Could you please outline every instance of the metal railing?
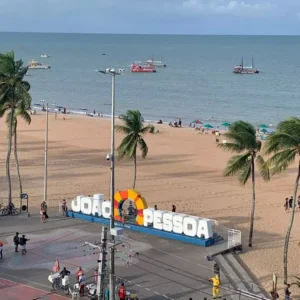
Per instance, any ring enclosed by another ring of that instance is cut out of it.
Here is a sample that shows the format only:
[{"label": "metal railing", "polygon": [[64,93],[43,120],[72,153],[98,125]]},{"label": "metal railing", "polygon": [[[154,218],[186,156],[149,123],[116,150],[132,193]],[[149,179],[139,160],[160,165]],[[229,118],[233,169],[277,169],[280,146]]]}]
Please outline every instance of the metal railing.
[{"label": "metal railing", "polygon": [[224,241],[227,241],[227,249],[230,249],[236,246],[242,245],[240,244],[242,243],[241,236],[241,231],[233,229],[228,228],[224,226],[217,221],[215,220],[211,220],[213,223],[213,233],[216,234],[224,239]]}]

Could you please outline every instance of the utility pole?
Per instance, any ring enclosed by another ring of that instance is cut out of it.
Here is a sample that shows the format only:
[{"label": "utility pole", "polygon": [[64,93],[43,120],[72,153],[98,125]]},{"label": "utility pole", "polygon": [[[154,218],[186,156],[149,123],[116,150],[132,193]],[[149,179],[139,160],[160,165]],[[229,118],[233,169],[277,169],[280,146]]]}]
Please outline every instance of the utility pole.
[{"label": "utility pole", "polygon": [[91,247],[100,249],[98,264],[98,273],[97,284],[97,288],[96,292],[98,300],[100,300],[104,299],[104,290],[103,292],[104,285],[103,287],[104,280],[103,280],[105,276],[107,264],[106,258],[107,250],[106,251],[107,245],[107,227],[102,227],[101,241],[101,245],[100,246],[85,242],[85,245],[90,245]]},{"label": "utility pole", "polygon": [[46,104],[46,120],[45,137],[45,159],[44,176],[44,201],[47,202],[47,185],[48,167],[48,101]]}]

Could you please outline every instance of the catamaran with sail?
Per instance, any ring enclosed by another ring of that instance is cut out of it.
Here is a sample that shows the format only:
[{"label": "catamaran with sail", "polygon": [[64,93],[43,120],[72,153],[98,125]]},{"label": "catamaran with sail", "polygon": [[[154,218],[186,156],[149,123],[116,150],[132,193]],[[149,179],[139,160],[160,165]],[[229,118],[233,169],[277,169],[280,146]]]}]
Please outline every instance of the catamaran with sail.
[{"label": "catamaran with sail", "polygon": [[254,67],[254,61],[252,56],[252,65],[250,66],[244,66],[243,58],[242,56],[241,64],[234,67],[233,73],[236,74],[255,74],[259,73],[259,70]]}]

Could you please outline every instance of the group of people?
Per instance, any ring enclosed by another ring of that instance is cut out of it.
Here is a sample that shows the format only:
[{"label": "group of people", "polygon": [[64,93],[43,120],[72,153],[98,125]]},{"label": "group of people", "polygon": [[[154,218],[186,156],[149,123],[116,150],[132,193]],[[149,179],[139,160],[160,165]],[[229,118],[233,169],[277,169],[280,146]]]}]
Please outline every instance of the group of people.
[{"label": "group of people", "polygon": [[177,121],[171,122],[169,122],[169,126],[174,127],[182,127],[182,121],[180,118],[177,123]]},{"label": "group of people", "polygon": [[[176,207],[175,205],[172,205],[172,210],[171,211],[175,213],[177,208]],[[156,205],[154,205],[154,210],[158,210],[158,206]]]},{"label": "group of people", "polygon": [[13,242],[15,247],[15,252],[20,252],[18,251],[19,245],[22,247],[22,255],[24,255],[28,252],[27,251],[26,247],[27,241],[31,240],[26,238],[26,235],[23,234],[21,238],[19,235],[19,232],[16,232],[16,234],[13,238]]},{"label": "group of people", "polygon": [[[293,202],[294,202],[293,196],[289,197],[291,198],[286,198],[285,201],[284,206],[285,212],[289,212],[287,211],[292,210],[293,206]],[[297,205],[295,202],[295,206],[298,205],[298,208],[296,209],[300,210],[300,196],[299,194],[297,201]]]},{"label": "group of people", "polygon": [[41,208],[40,212],[41,218],[41,222],[44,223],[46,219],[50,218],[49,217],[47,213],[48,206],[47,205],[46,201],[43,201],[41,204]]}]

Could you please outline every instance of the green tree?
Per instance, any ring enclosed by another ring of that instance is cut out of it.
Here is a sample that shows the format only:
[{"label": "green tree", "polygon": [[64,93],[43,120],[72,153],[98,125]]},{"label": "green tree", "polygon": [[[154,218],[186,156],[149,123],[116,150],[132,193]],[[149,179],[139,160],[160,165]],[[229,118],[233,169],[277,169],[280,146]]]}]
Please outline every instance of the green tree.
[{"label": "green tree", "polygon": [[115,127],[117,131],[122,133],[126,135],[117,149],[118,155],[120,159],[127,158],[132,159],[134,163],[134,169],[133,190],[135,187],[136,183],[137,163],[136,158],[137,160],[137,149],[139,148],[142,154],[142,158],[146,158],[148,151],[148,147],[144,139],[145,134],[151,131],[151,126],[144,126],[144,120],[139,110],[128,110],[126,114],[119,117],[123,120],[123,125],[116,125]]},{"label": "green tree", "polygon": [[31,98],[29,92],[30,86],[28,82],[23,80],[28,68],[24,65],[22,60],[15,61],[15,57],[14,52],[9,52],[5,53],[0,53],[0,117],[3,117],[6,112],[9,116],[7,120],[9,129],[8,144],[8,149],[6,163],[6,171],[8,182],[8,200],[10,204],[12,201],[12,191],[10,169],[10,160],[12,148],[12,140],[15,126],[14,122],[15,118],[15,111],[20,109],[24,106],[24,110],[29,109],[31,104]]},{"label": "green tree", "polygon": [[288,254],[289,242],[291,231],[293,226],[295,210],[296,206],[296,200],[300,176],[300,118],[292,117],[287,120],[280,122],[277,127],[275,134],[269,136],[264,147],[264,150],[267,155],[271,155],[268,161],[271,167],[271,175],[278,173],[280,173],[288,168],[289,165],[293,163],[297,159],[298,164],[297,171],[296,179],[294,187],[292,210],[290,221],[286,235],[285,239],[284,252],[283,263],[284,261],[284,282],[287,283],[288,273]]},{"label": "green tree", "polygon": [[250,177],[252,182],[252,203],[250,223],[249,238],[248,245],[252,248],[252,243],[254,227],[255,207],[256,202],[255,183],[255,165],[257,164],[261,175],[265,181],[270,179],[268,166],[260,154],[262,142],[256,139],[256,131],[252,124],[242,121],[237,121],[230,125],[228,130],[224,135],[228,141],[223,144],[218,144],[219,148],[238,154],[230,158],[223,173],[224,176],[233,176],[237,175],[239,181],[243,186],[247,183]]}]

